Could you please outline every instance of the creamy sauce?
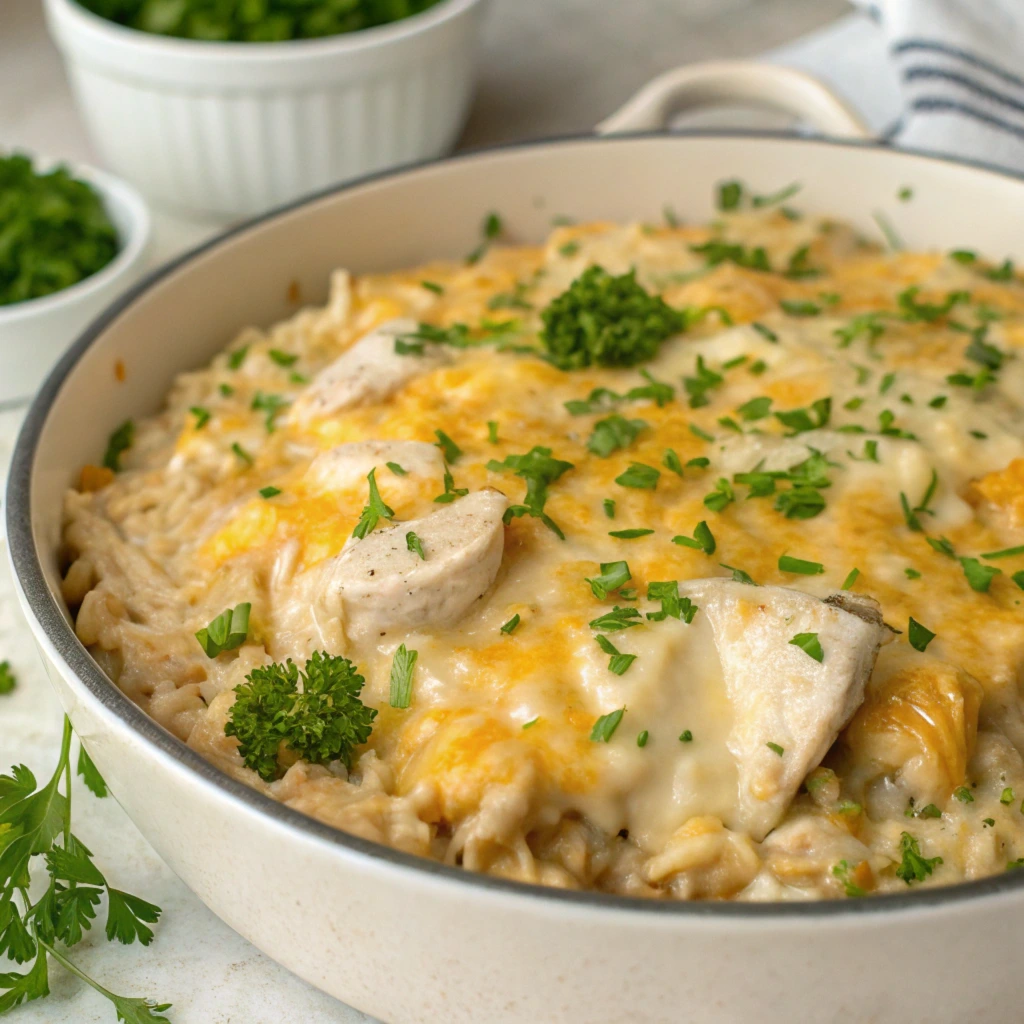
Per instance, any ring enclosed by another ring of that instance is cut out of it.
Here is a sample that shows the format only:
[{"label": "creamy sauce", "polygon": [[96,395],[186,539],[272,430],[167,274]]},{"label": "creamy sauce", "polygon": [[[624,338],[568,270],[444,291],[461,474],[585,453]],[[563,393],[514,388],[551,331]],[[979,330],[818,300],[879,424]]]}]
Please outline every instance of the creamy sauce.
[{"label": "creamy sauce", "polygon": [[[1024,285],[935,254],[880,254],[840,225],[770,211],[728,215],[717,228],[595,224],[558,229],[542,249],[492,248],[477,265],[440,264],[354,280],[339,272],[330,302],[265,331],[249,329],[206,368],[180,376],[162,413],[139,425],[117,476],[90,467],[67,500],[68,596],[80,636],[118,685],[159,721],[230,773],[327,822],[405,850],[528,881],[659,897],[785,899],[903,890],[901,834],[910,833],[934,864],[923,886],[999,872],[1024,853],[1024,728],[1017,679],[1024,652],[1024,556],[978,562],[1001,570],[984,592],[972,588],[960,560],[1024,543]],[[574,466],[550,484],[545,510],[566,537],[527,515],[509,521],[471,552],[476,521],[452,539],[435,580],[402,585],[423,588],[414,619],[399,587],[389,598],[387,628],[356,629],[356,620],[382,624],[375,591],[346,610],[346,551],[366,501],[369,468],[397,524],[433,522],[446,464],[430,449],[439,430],[462,450],[449,464],[454,487],[524,500],[525,481],[487,464],[542,446]],[[541,311],[591,264],[636,278],[675,307],[713,308],[639,367],[567,371],[501,345],[429,346],[422,356],[395,357],[389,324],[511,322],[498,339],[536,347]],[[354,769],[296,763],[270,784],[248,769],[224,728],[236,687],[255,666],[291,658],[300,664],[316,649],[350,657],[367,679],[361,699],[380,713]],[[873,598],[898,636],[812,601],[790,622],[717,628],[707,605],[692,619],[648,620],[647,584],[729,577],[728,565],[752,577],[750,616],[787,600],[777,586],[822,599],[843,589]],[[775,505],[789,481],[758,497],[735,474],[786,472],[818,452],[827,459],[822,512],[789,519]],[[804,245],[813,278],[708,263],[694,248],[712,239],[763,246],[773,267],[785,268]],[[193,633],[242,600],[253,605],[246,644],[210,660]],[[621,395],[653,378],[675,389],[661,406],[647,397],[573,416],[564,406],[604,387]],[[619,676],[589,623],[617,605],[640,609],[641,625],[604,634],[619,652],[637,657]],[[645,424],[631,443],[601,458],[586,447],[596,422],[615,412]],[[981,323],[1001,363],[984,387],[951,384],[947,378],[984,368],[964,353]],[[411,707],[389,707],[389,673],[399,644],[418,652]],[[596,598],[586,580],[614,561],[627,560],[637,596]],[[834,644],[820,664],[788,641],[806,614]],[[616,480],[634,462],[659,470],[654,489],[627,488]],[[671,542],[704,521],[713,533],[715,553]],[[971,293],[942,314],[907,319],[915,303],[942,304],[954,290]],[[717,378],[695,403],[683,380],[699,378],[698,357]],[[816,428],[797,433],[773,414],[805,409]],[[936,635],[924,653],[909,647],[911,617]],[[596,720],[623,710],[609,742],[590,739]],[[718,510],[704,501],[724,477],[735,498]],[[779,568],[784,555],[821,565],[809,576]],[[749,776],[764,790],[752,813],[742,792]],[[761,666],[736,665],[736,644],[746,643]],[[388,340],[380,364],[367,337],[380,328]],[[387,469],[390,450],[405,452],[405,475]],[[654,532],[628,541],[609,532],[641,528]],[[857,316],[883,310],[877,331]]]}]

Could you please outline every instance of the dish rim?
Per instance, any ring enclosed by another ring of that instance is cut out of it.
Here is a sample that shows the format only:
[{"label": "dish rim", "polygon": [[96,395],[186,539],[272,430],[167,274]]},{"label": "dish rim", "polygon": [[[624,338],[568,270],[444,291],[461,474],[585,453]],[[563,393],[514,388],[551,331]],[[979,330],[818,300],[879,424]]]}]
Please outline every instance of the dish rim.
[{"label": "dish rim", "polygon": [[877,150],[980,170],[1024,185],[1024,176],[983,161],[953,158],[918,149],[894,149],[878,141],[798,136],[788,132],[753,130],[699,130],[680,132],[657,130],[602,135],[586,132],[480,147],[442,159],[419,161],[379,171],[312,193],[233,226],[161,265],[128,289],[81,333],[49,374],[30,405],[12,453],[6,492],[6,530],[9,558],[25,602],[35,619],[30,628],[42,634],[89,694],[161,756],[194,773],[200,783],[213,787],[275,823],[351,856],[413,876],[412,881],[434,882],[486,897],[522,899],[571,910],[619,915],[643,914],[664,921],[696,919],[763,922],[837,918],[849,922],[871,915],[936,911],[1024,889],[1024,871],[1010,871],[980,879],[904,893],[876,895],[866,899],[827,899],[759,902],[658,900],[593,891],[561,889],[486,875],[411,854],[342,831],[276,801],[226,774],[154,721],[104,674],[74,633],[48,587],[30,519],[34,460],[49,414],[63,384],[84,354],[118,316],[149,290],[190,261],[275,218],[373,182],[432,167],[451,165],[510,150],[529,150],[591,142],[614,144],[643,139],[733,138]]}]

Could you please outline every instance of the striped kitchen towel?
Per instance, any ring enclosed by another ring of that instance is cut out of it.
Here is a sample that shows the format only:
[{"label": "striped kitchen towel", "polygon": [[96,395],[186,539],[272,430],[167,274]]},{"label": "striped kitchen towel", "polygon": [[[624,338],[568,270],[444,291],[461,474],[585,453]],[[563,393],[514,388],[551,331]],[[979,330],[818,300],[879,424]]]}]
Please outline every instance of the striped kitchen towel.
[{"label": "striped kitchen towel", "polygon": [[987,162],[1024,174],[1024,0],[854,0],[881,22],[900,79],[904,114],[888,135],[894,143]]}]

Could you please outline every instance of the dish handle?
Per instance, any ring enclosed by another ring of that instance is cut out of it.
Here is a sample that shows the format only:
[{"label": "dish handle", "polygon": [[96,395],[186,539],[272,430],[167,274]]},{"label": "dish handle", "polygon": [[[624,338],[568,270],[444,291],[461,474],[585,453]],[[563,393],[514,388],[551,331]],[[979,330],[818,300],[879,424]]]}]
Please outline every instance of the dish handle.
[{"label": "dish handle", "polygon": [[870,140],[873,136],[857,112],[820,81],[809,74],[787,67],[748,61],[708,61],[685,66],[664,73],[646,85],[622,107],[596,127],[597,134],[605,134],[666,129],[672,117],[684,111],[731,103],[775,110],[794,115],[828,136]]}]

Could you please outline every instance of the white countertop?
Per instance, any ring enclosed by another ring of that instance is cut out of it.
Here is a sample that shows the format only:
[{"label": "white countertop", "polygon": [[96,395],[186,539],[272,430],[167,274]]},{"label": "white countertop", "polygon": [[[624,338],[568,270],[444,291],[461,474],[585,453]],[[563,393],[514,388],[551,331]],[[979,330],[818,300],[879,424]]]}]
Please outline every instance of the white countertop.
[{"label": "white countertop", "polygon": [[[486,38],[485,74],[463,144],[473,145],[519,137],[585,130],[620,105],[639,85],[664,69],[699,57],[744,54],[775,45],[843,11],[841,0],[644,0],[622,5],[612,0],[496,0]],[[165,911],[150,947],[109,945],[97,927],[74,950],[75,961],[113,991],[173,1002],[170,1017],[175,1024],[350,1024],[371,1019],[316,991],[267,958],[211,914],[158,858],[113,799],[99,801],[77,784],[74,799],[75,829],[116,885],[161,905]],[[74,110],[57,55],[45,36],[38,0],[0,0],[0,149],[17,146],[72,160],[92,160],[92,152]],[[13,694],[0,698],[0,769],[23,761],[42,777],[51,770],[59,746],[61,715],[14,597],[4,551],[0,571],[0,660],[10,659],[20,683]],[[767,57],[820,74],[857,105],[877,131],[894,118],[894,84],[875,28],[861,16],[849,16]],[[104,999],[55,966],[51,968],[51,996],[13,1012],[17,1024],[95,1024],[114,1021],[113,1009]],[[170,256],[216,232],[218,224],[180,221],[157,213],[155,262]],[[22,412],[0,412],[0,477],[2,481]]]}]

